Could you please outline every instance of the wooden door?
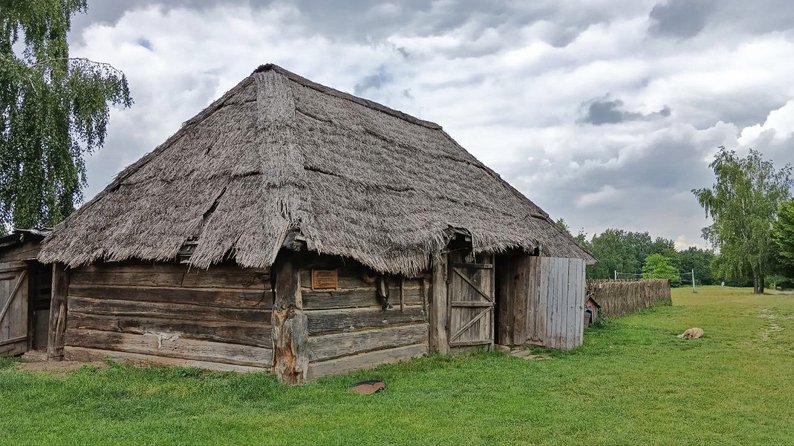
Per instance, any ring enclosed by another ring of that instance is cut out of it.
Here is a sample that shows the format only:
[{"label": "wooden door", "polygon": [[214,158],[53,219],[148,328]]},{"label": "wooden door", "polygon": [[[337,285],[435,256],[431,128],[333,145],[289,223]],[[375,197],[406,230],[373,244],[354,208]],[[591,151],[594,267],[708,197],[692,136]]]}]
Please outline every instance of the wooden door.
[{"label": "wooden door", "polygon": [[0,354],[13,355],[24,353],[27,349],[28,331],[28,289],[26,264],[22,262],[0,263]]},{"label": "wooden door", "polygon": [[462,254],[450,253],[448,300],[449,311],[448,332],[448,339],[450,347],[485,345],[492,346],[494,342],[494,272],[492,256],[484,256],[474,259],[466,259]]}]

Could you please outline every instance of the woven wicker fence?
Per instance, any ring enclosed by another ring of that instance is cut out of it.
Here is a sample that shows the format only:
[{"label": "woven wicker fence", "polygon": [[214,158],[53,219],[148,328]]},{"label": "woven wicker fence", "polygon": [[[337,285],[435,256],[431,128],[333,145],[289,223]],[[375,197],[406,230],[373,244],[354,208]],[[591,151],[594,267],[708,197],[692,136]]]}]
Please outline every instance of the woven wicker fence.
[{"label": "woven wicker fence", "polygon": [[671,305],[671,289],[668,281],[660,279],[617,281],[605,280],[591,280],[587,282],[587,297],[592,298],[599,304],[604,315],[612,317],[622,316],[628,314],[657,305]]}]

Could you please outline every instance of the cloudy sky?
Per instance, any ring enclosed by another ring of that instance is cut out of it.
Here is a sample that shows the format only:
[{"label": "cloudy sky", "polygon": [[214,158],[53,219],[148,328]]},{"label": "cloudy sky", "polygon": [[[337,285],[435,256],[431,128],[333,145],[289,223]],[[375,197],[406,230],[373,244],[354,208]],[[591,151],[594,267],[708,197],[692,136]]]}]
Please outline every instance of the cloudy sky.
[{"label": "cloudy sky", "polygon": [[713,182],[708,163],[720,144],[743,152],[754,146],[781,166],[794,160],[794,5],[788,0],[717,0],[463,1],[331,2],[302,0],[294,2],[226,0],[89,0],[89,13],[75,18],[70,38],[72,55],[108,62],[127,73],[135,102],[133,108],[114,111],[106,146],[88,159],[88,199],[102,189],[118,171],[161,143],[182,124],[264,62],[272,62],[311,79],[441,124],[452,137],[556,218],[563,217],[577,232],[581,227],[590,234],[613,226],[674,239],[682,246],[701,244],[700,229],[707,223],[690,190]]}]

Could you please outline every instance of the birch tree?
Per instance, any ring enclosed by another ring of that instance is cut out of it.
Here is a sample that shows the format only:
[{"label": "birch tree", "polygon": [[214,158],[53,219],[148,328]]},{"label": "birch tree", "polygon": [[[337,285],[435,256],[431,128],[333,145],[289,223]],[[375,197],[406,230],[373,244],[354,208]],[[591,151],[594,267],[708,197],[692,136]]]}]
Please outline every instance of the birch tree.
[{"label": "birch tree", "polygon": [[692,190],[707,216],[712,218],[713,224],[703,229],[703,237],[720,250],[720,261],[715,264],[719,268],[718,275],[730,280],[752,279],[755,294],[763,293],[765,276],[769,271],[774,248],[772,240],[772,225],[776,218],[779,205],[789,198],[791,183],[791,166],[787,165],[780,170],[776,170],[772,162],[764,159],[759,151],[752,150],[742,159],[734,151],[721,147],[710,166],[717,178],[712,187]]},{"label": "birch tree", "polygon": [[115,104],[128,108],[132,103],[125,75],[108,64],[70,57],[67,39],[73,14],[86,12],[86,0],[0,0],[0,226],[35,227],[52,226],[67,216],[82,198],[81,190],[86,185],[84,156],[101,147],[105,139],[111,106]]}]

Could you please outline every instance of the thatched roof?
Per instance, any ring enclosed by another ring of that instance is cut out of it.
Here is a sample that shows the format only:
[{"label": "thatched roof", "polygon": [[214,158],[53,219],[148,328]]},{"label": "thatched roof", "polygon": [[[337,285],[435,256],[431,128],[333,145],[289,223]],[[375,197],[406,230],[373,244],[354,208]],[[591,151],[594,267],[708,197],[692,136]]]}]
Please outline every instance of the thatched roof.
[{"label": "thatched roof", "polygon": [[546,255],[594,260],[568,235],[560,231],[547,214],[456,143],[437,125],[310,81],[270,63],[257,70],[191,120],[164,143],[119,174],[107,188],[59,225],[45,241],[39,259],[45,262],[62,262],[72,267],[99,261],[119,261],[133,258],[154,261],[174,260],[187,242],[196,245],[189,262],[200,269],[230,258],[245,267],[267,267],[273,263],[288,233],[299,231],[311,250],[352,258],[381,272],[414,274],[427,268],[430,255],[446,246],[454,228],[469,233],[476,251],[497,252],[515,248],[540,251]]}]

